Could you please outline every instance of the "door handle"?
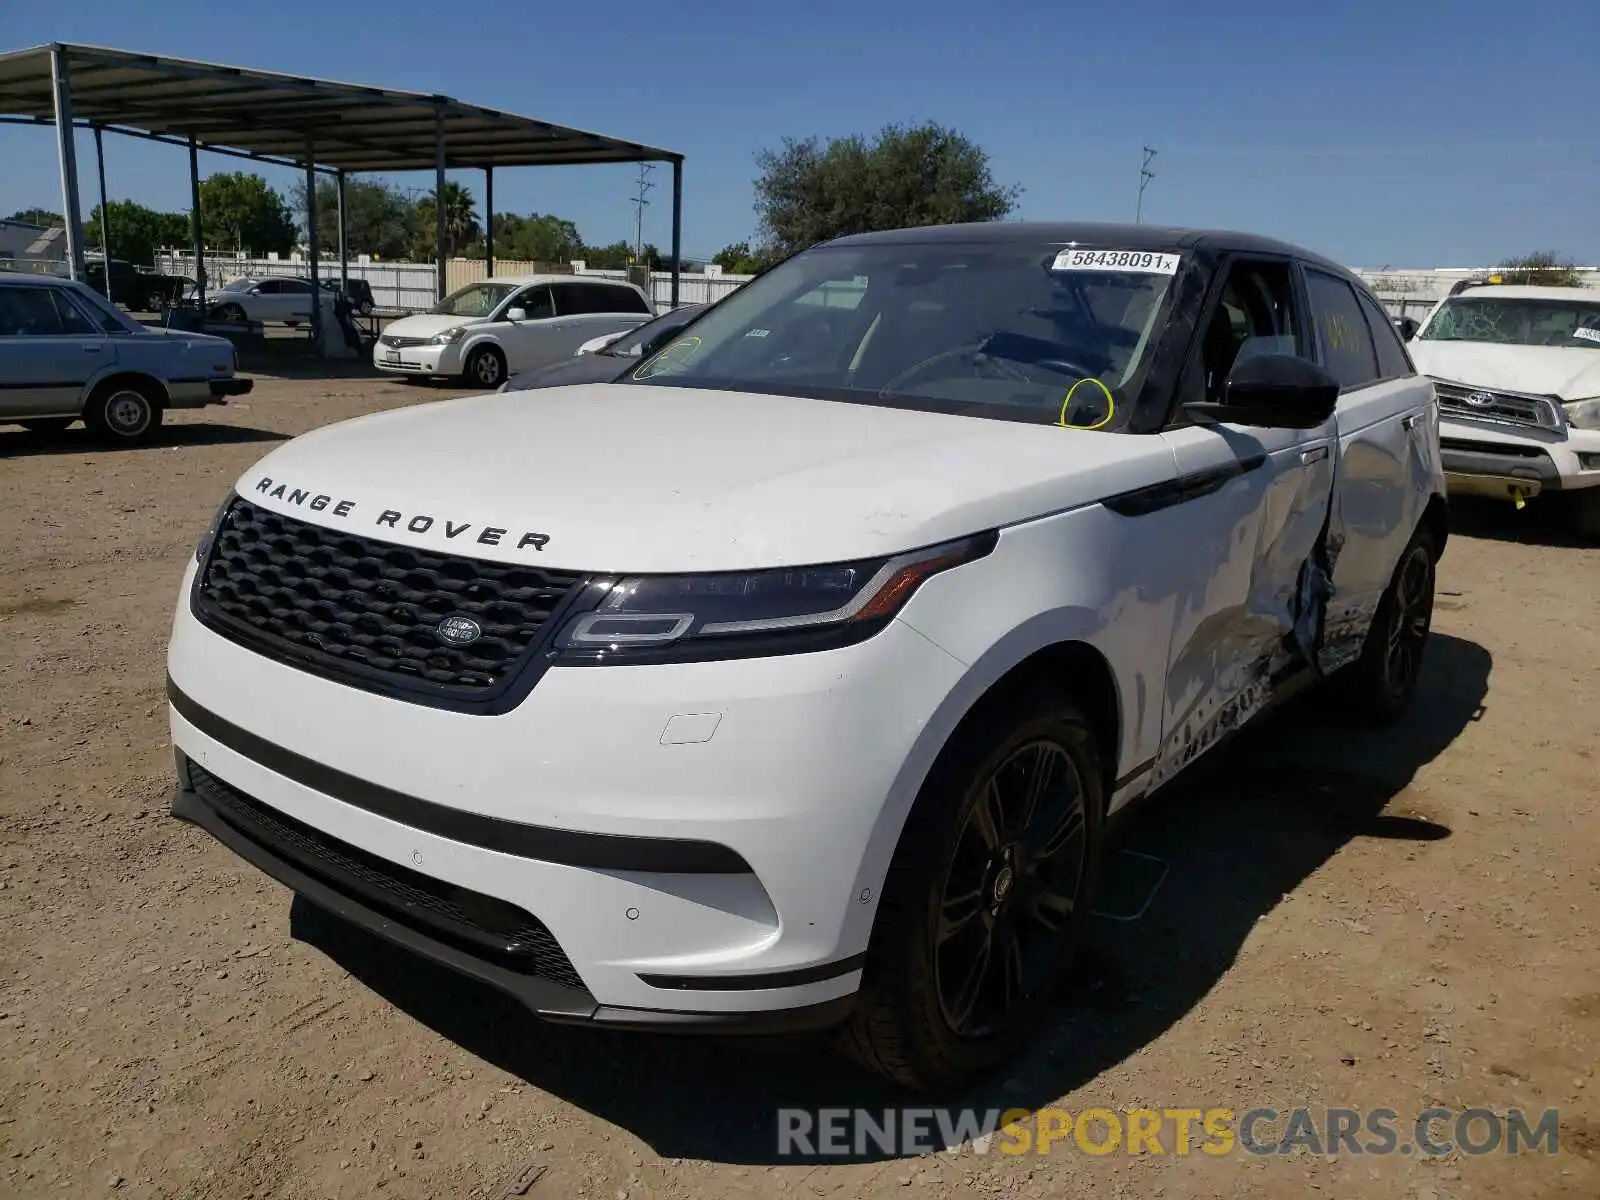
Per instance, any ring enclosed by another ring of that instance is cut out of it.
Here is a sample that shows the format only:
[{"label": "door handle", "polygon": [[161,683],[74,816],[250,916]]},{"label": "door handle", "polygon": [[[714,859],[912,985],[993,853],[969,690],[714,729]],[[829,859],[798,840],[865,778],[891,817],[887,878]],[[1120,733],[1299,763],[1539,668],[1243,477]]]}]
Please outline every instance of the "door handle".
[{"label": "door handle", "polygon": [[1327,445],[1320,445],[1304,450],[1301,454],[1301,460],[1303,464],[1309,464],[1324,460],[1328,457],[1329,450]]},{"label": "door handle", "polygon": [[1402,422],[1402,428],[1406,431],[1413,431],[1417,426],[1421,418],[1421,413],[1412,413],[1405,417]]},{"label": "door handle", "polygon": [[103,348],[99,343],[81,344],[81,350],[86,353],[97,353]]}]

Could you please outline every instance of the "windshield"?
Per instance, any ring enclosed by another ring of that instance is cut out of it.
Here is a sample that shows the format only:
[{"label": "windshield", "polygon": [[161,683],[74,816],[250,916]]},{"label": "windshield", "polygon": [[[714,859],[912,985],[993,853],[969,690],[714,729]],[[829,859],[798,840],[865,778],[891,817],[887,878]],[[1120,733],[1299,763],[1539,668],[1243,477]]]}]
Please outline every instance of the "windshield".
[{"label": "windshield", "polygon": [[514,285],[502,283],[482,282],[469,285],[452,293],[428,311],[432,314],[465,317],[486,317],[516,289]]},{"label": "windshield", "polygon": [[692,335],[674,341],[631,373],[632,382],[779,393],[1016,420],[1095,426],[1107,423],[1138,381],[1167,307],[1165,301],[1180,261],[1176,254],[1136,250],[1063,249],[1059,244],[973,242],[824,247],[801,253],[727,297],[695,323]]},{"label": "windshield", "polygon": [[1446,300],[1421,334],[1419,340],[1462,341],[1545,347],[1587,347],[1600,350],[1600,300],[1560,300],[1477,296],[1463,296]]},{"label": "windshield", "polygon": [[697,316],[704,305],[687,305],[671,311],[625,334],[598,350],[599,354],[617,357],[638,358],[648,341],[674,329],[682,328]]}]

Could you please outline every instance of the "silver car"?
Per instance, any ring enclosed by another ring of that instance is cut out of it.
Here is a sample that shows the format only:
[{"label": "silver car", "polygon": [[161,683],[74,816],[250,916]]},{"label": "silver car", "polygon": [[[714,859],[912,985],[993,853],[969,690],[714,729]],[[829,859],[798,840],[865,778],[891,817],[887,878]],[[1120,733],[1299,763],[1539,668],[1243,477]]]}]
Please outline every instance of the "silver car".
[{"label": "silver car", "polygon": [[127,445],[148,439],[159,426],[165,409],[199,407],[250,392],[254,381],[236,377],[237,354],[228,340],[200,333],[142,326],[81,282],[37,276],[0,274],[0,423],[16,423],[36,432],[56,432],[81,418],[96,435]]}]

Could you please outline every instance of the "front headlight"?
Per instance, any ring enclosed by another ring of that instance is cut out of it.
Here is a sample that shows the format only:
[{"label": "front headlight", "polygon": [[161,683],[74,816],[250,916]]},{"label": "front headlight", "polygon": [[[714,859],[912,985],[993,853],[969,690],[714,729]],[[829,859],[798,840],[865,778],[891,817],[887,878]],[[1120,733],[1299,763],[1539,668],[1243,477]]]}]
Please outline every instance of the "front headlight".
[{"label": "front headlight", "polygon": [[996,546],[997,535],[988,533],[888,558],[833,564],[731,573],[634,577],[596,583],[582,611],[570,619],[558,636],[559,662],[569,665],[679,661],[774,655],[834,648],[864,640],[882,629],[901,610],[923,581],[938,573],[985,556]]},{"label": "front headlight", "polygon": [[1574,427],[1586,430],[1600,430],[1600,396],[1571,401],[1563,404],[1567,422]]},{"label": "front headlight", "polygon": [[196,563],[203,565],[217,534],[223,519],[237,497],[235,492],[230,489],[226,497],[217,510],[196,546],[195,553]]},{"label": "front headlight", "polygon": [[446,328],[435,335],[432,340],[437,345],[452,344],[461,340],[467,330],[464,326]]}]

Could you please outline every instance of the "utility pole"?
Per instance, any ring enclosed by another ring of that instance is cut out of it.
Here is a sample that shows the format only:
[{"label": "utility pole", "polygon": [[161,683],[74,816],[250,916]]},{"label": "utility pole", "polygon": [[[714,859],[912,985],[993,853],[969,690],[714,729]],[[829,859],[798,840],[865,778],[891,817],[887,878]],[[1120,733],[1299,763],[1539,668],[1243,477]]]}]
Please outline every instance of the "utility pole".
[{"label": "utility pole", "polygon": [[1154,174],[1149,168],[1153,158],[1158,154],[1156,150],[1146,145],[1143,149],[1143,160],[1140,171],[1135,221],[1136,225],[1142,221],[1142,202],[1144,191],[1150,180],[1154,178]]},{"label": "utility pole", "polygon": [[636,208],[636,231],[634,261],[635,265],[639,265],[642,254],[642,227],[644,210],[649,204],[645,194],[656,185],[649,178],[649,172],[654,169],[655,163],[646,162],[639,164],[639,174],[637,182],[637,194],[632,201]]}]

